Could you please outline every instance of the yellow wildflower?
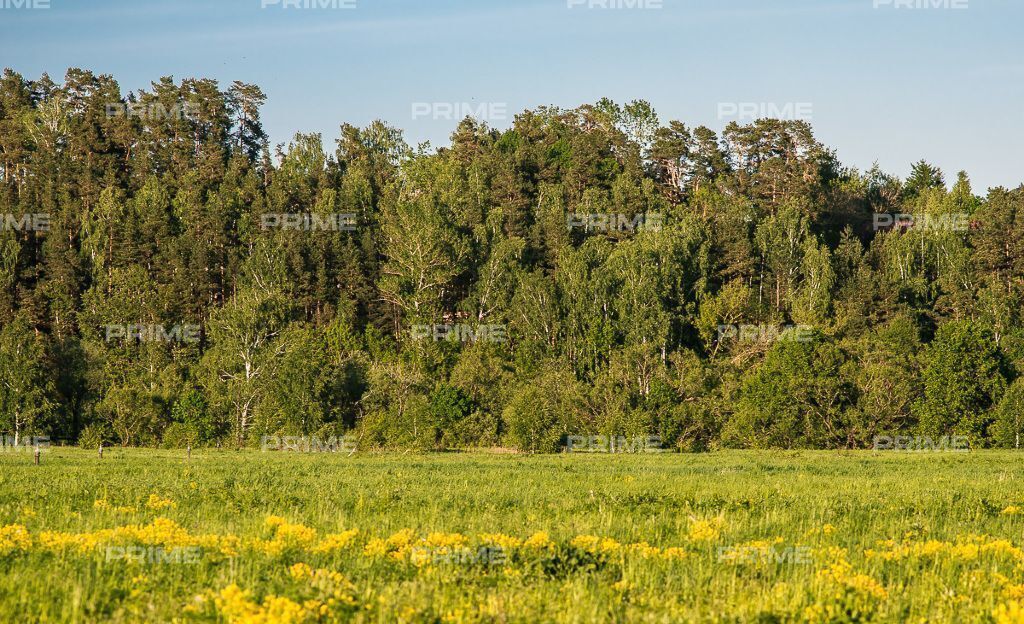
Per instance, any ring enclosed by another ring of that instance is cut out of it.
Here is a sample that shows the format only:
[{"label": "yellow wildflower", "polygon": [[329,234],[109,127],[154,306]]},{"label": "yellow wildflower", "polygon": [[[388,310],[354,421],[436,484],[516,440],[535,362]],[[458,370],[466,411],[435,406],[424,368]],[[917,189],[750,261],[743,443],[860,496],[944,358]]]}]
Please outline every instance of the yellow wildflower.
[{"label": "yellow wildflower", "polygon": [[299,580],[312,577],[313,572],[311,567],[305,563],[296,563],[288,568],[290,574],[294,579]]},{"label": "yellow wildflower", "polygon": [[550,549],[554,547],[554,544],[551,540],[547,532],[541,531],[535,533],[523,543],[523,548],[534,549]]},{"label": "yellow wildflower", "polygon": [[439,533],[435,532],[428,535],[424,542],[427,547],[434,548],[442,548],[440,547],[453,548],[465,546],[468,540],[464,535],[457,533]]},{"label": "yellow wildflower", "polygon": [[177,507],[177,504],[172,500],[168,498],[163,498],[155,494],[151,494],[148,499],[146,506],[149,509],[154,510],[173,509]]},{"label": "yellow wildflower", "polygon": [[504,551],[508,552],[520,547],[523,543],[520,539],[503,534],[481,534],[477,537],[483,543],[500,547]]},{"label": "yellow wildflower", "polygon": [[619,552],[622,547],[620,543],[613,539],[609,538],[601,538],[591,535],[579,535],[570,542],[572,546],[593,554],[609,554]]},{"label": "yellow wildflower", "polygon": [[1024,624],[1024,604],[1016,600],[1011,600],[1006,603],[997,606],[992,612],[992,616],[997,624]]},{"label": "yellow wildflower", "polygon": [[384,539],[374,538],[367,542],[364,548],[364,555],[374,557],[383,556],[387,554],[388,550],[388,546]]},{"label": "yellow wildflower", "polygon": [[0,555],[16,550],[29,550],[32,543],[31,537],[25,526],[12,524],[0,528]]},{"label": "yellow wildflower", "polygon": [[105,498],[94,501],[94,509],[95,509],[117,513],[134,513],[137,511],[134,507],[128,506],[116,506],[110,505],[108,501]]},{"label": "yellow wildflower", "polygon": [[241,624],[298,624],[327,613],[321,611],[322,603],[318,601],[311,601],[301,604],[284,597],[269,595],[264,598],[262,604],[252,600],[250,593],[241,589],[237,585],[231,584],[213,597],[217,608],[227,622]]},{"label": "yellow wildflower", "polygon": [[359,529],[350,529],[341,533],[324,535],[324,537],[314,549],[315,553],[331,553],[336,552],[345,548],[352,544],[359,532]]},{"label": "yellow wildflower", "polygon": [[645,542],[634,543],[629,545],[628,549],[632,552],[639,554],[644,559],[659,557],[663,553],[659,548],[652,546],[645,541]]},{"label": "yellow wildflower", "polygon": [[412,529],[406,528],[390,536],[386,541],[389,548],[398,549],[409,546],[413,543],[416,538],[416,534]]},{"label": "yellow wildflower", "polygon": [[573,539],[570,543],[573,547],[590,552],[596,552],[600,538],[593,535],[579,535]]},{"label": "yellow wildflower", "polygon": [[689,538],[693,541],[711,541],[717,539],[724,524],[724,518],[720,517],[709,519],[701,519],[690,517]]},{"label": "yellow wildflower", "polygon": [[278,526],[276,531],[275,538],[281,540],[305,546],[310,545],[316,541],[316,530],[301,524],[295,524],[285,523]]},{"label": "yellow wildflower", "polygon": [[868,575],[855,573],[851,564],[845,559],[845,549],[835,549],[842,552],[833,563],[818,572],[818,578],[846,587],[864,595],[883,600],[888,594],[884,587]]},{"label": "yellow wildflower", "polygon": [[689,555],[683,548],[677,547],[668,547],[662,552],[661,557],[666,560],[680,560],[685,558]]}]

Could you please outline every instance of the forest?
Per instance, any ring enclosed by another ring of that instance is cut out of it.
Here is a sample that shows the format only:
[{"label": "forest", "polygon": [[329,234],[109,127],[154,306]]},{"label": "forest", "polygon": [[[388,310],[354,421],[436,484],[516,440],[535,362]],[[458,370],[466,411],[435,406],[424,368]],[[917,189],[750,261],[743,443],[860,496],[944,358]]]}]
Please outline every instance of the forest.
[{"label": "forest", "polygon": [[714,130],[661,119],[645,100],[521,111],[504,131],[468,117],[453,128],[449,146],[407,145],[401,129],[379,121],[362,128],[341,122],[336,145],[325,145],[321,135],[297,133],[287,145],[271,146],[259,115],[267,97],[257,85],[164,77],[139,92],[123,93],[114,77],[70,68],[61,82],[5,71],[0,82],[0,434],[9,446],[36,437],[85,446],[258,446],[266,436],[343,436],[364,448],[433,450],[496,447],[555,453],[573,436],[656,436],[666,448],[689,452],[729,448],[872,448],[880,436],[963,436],[974,447],[1019,447],[1024,424],[1024,187],[974,190],[966,172],[943,172],[923,158],[906,178],[844,166],[806,121],[764,119]]}]

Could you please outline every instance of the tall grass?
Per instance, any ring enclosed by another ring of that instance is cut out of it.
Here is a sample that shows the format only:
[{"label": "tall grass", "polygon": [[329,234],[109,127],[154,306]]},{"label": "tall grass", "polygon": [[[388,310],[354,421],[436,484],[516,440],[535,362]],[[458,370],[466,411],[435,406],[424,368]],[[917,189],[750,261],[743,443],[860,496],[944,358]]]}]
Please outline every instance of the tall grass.
[{"label": "tall grass", "polygon": [[[703,454],[517,456],[476,454],[356,455],[197,451],[186,461],[185,452],[107,449],[101,461],[94,452],[54,447],[34,466],[31,453],[0,453],[0,543],[0,621],[410,621],[579,622],[602,621],[960,621],[1013,620],[1018,598],[1024,597],[1024,503],[1019,456],[1013,452],[927,453],[730,452]],[[111,558],[110,543],[124,546],[136,538],[109,537],[104,528],[152,525],[156,518],[170,519],[190,535],[238,536],[240,547],[230,556],[204,549],[196,564]],[[504,563],[440,559],[417,565],[408,554],[430,533],[461,534],[475,550],[483,534],[501,534],[522,540],[546,531],[548,546],[509,548]],[[288,571],[297,562],[342,575],[346,589],[320,587],[316,578]],[[370,543],[405,530],[416,536],[412,547],[375,555]],[[46,532],[96,541],[83,549],[46,547]],[[349,545],[329,551],[316,548],[324,536],[360,529]],[[288,602],[301,606],[308,600],[326,609],[288,612]],[[609,538],[607,547],[592,547],[578,536]],[[345,606],[327,605],[330,592],[344,593]],[[644,541],[660,554],[646,556],[635,545]],[[235,599],[222,591],[234,584],[246,595]],[[284,538],[281,522],[298,536]],[[282,598],[279,612],[266,598]]]}]

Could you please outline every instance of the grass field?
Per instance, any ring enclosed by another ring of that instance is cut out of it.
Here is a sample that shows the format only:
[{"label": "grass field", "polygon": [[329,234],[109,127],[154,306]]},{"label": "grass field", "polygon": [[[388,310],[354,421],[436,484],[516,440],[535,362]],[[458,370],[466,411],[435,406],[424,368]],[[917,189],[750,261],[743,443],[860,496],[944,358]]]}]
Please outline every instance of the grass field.
[{"label": "grass field", "polygon": [[40,467],[27,452],[0,454],[0,619],[6,621],[311,622],[316,621],[431,622],[752,621],[1024,621],[1024,466],[1016,453],[729,452],[704,454],[518,456],[480,454],[356,455],[197,451],[187,461],[183,452],[108,449],[101,461],[94,451],[54,448],[43,453]]}]

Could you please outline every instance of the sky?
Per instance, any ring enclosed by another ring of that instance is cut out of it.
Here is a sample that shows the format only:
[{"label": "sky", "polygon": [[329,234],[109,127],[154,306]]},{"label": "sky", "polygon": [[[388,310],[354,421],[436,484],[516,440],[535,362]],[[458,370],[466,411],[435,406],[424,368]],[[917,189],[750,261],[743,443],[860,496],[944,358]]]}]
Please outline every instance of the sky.
[{"label": "sky", "polygon": [[517,112],[545,105],[570,108],[606,97],[620,103],[642,98],[652,104],[663,124],[674,119],[720,131],[728,122],[762,115],[808,118],[819,140],[835,150],[843,163],[864,170],[876,162],[888,173],[904,176],[921,157],[942,168],[949,182],[966,169],[979,195],[990,186],[1017,187],[1024,179],[1024,2],[1017,0],[0,0],[0,64],[34,80],[46,71],[57,82],[71,66],[115,76],[124,91],[146,89],[161,76],[215,78],[225,88],[234,80],[258,84],[268,96],[261,118],[273,144],[288,142],[296,132],[320,132],[331,152],[342,122],[363,126],[378,118],[402,129],[409,144],[445,145],[462,112],[479,116],[496,128],[510,127]]}]

